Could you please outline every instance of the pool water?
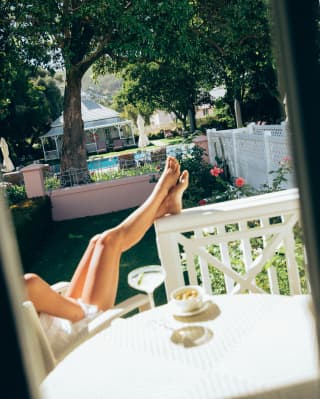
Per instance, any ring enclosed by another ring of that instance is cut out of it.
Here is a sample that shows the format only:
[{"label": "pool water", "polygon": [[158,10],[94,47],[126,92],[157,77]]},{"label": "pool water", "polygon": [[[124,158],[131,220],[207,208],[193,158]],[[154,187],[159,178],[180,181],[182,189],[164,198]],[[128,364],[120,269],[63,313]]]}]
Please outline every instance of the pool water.
[{"label": "pool water", "polygon": [[92,171],[97,169],[116,168],[119,166],[118,157],[106,157],[108,158],[103,158],[90,161],[87,162],[88,167],[89,171]]},{"label": "pool water", "polygon": [[[89,171],[92,171],[102,169],[110,169],[119,167],[119,161],[117,156],[112,157],[108,157],[99,159],[92,160],[87,162]],[[177,145],[167,146],[166,148],[166,152],[168,156],[176,156],[177,152],[186,153],[190,152],[193,145],[181,145]],[[138,152],[133,155],[138,164],[140,160],[145,159],[146,154],[149,161],[151,157],[149,150],[147,153],[142,152]]]}]

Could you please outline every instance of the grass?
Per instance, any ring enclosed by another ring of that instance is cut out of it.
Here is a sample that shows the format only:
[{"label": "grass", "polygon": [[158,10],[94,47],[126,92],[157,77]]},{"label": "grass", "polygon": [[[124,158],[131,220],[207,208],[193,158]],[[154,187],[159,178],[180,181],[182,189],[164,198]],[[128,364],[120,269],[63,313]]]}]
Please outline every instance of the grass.
[{"label": "grass", "polygon": [[[65,281],[70,279],[91,237],[96,234],[115,226],[131,213],[133,209],[96,216],[82,218],[53,223],[53,227],[51,232],[48,236],[44,245],[34,254],[34,258],[32,264],[25,272],[33,272],[38,274],[50,284],[60,281]],[[155,232],[152,226],[142,240],[135,246],[123,254],[120,263],[120,273],[118,291],[116,302],[117,303],[137,293],[139,293],[127,285],[127,276],[129,272],[137,267],[154,264],[160,264],[156,247]],[[163,285],[155,290],[155,301],[158,306],[166,302],[164,286]]]}]

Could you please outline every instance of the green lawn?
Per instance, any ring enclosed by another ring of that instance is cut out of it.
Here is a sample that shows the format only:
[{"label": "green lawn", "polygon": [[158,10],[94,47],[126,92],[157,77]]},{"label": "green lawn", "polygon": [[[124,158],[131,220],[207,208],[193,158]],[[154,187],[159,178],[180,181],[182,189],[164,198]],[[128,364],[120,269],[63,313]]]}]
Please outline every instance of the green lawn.
[{"label": "green lawn", "polygon": [[[34,259],[32,264],[26,271],[37,273],[50,284],[63,280],[70,280],[73,273],[82,254],[85,249],[90,238],[94,235],[104,230],[115,226],[127,216],[133,209],[90,217],[82,218],[59,222],[54,222],[52,230],[46,238],[45,244],[34,254]],[[138,292],[127,285],[127,275],[133,269],[142,266],[154,264],[159,264],[159,260],[156,247],[155,234],[153,226],[147,233],[141,242],[122,255],[120,267],[120,275],[118,293],[116,301],[117,303]],[[163,285],[155,291],[155,301],[157,305],[167,302]]]}]

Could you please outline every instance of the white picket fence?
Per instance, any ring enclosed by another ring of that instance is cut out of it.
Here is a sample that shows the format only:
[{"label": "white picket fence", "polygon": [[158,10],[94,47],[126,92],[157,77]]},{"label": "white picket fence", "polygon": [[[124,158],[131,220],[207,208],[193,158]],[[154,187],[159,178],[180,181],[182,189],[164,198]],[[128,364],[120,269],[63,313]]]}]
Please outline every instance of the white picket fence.
[{"label": "white picket fence", "polygon": [[[287,157],[291,157],[291,152],[289,140],[290,134],[287,123],[279,125],[257,125],[253,124],[243,128],[217,131],[213,129],[208,129],[207,132],[209,156],[210,163],[214,164],[216,161],[216,157],[225,158],[230,169],[232,177],[243,177],[247,183],[258,189],[264,184],[270,185],[275,175],[268,173],[278,169],[282,160]],[[284,189],[295,187],[294,173],[291,173],[286,184],[282,185]]]},{"label": "white picket fence", "polygon": [[[158,253],[162,264],[167,274],[165,285],[168,298],[172,290],[186,283],[202,285],[208,294],[217,293],[214,270],[223,273],[222,282],[225,287],[225,292],[231,294],[247,292],[257,293],[266,292],[273,294],[297,294],[309,292],[309,286],[306,275],[306,263],[304,246],[297,233],[299,229],[299,197],[297,188],[230,201],[187,209],[180,214],[161,218],[155,222]],[[282,259],[282,266],[279,268],[278,259]],[[284,286],[288,287],[286,292],[281,292]]]}]

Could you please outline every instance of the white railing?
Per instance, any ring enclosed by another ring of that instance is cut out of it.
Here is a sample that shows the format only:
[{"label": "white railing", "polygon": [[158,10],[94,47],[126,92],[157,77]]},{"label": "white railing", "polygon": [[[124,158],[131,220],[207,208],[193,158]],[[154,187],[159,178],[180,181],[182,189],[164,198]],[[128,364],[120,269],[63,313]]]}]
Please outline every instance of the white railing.
[{"label": "white railing", "polygon": [[51,151],[46,151],[44,152],[45,160],[54,160],[59,158],[59,154],[57,150],[49,150]]},{"label": "white railing", "polygon": [[[212,129],[207,130],[209,156],[210,163],[214,164],[216,157],[221,158],[225,158],[230,169],[232,177],[243,177],[249,184],[258,189],[264,184],[271,184],[274,177],[269,172],[277,170],[282,159],[291,155],[291,150],[289,144],[289,135],[287,123],[281,125],[250,125],[244,128],[234,129],[219,131]],[[282,186],[285,189],[295,187],[294,177],[292,173],[288,178],[287,184]]]},{"label": "white railing", "polygon": [[[301,240],[301,230],[299,226],[299,196],[297,188],[209,205],[186,209],[180,215],[167,216],[157,220],[155,224],[158,252],[161,263],[167,274],[165,286],[168,299],[171,291],[177,287],[187,283],[194,284],[200,283],[208,294],[253,292],[254,293],[268,292],[274,294],[296,294],[309,292],[309,286],[306,277],[306,267],[304,246]],[[219,281],[219,276],[222,277],[223,290]]]}]

